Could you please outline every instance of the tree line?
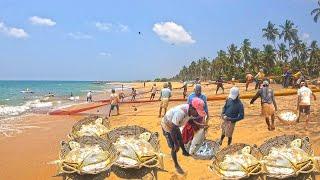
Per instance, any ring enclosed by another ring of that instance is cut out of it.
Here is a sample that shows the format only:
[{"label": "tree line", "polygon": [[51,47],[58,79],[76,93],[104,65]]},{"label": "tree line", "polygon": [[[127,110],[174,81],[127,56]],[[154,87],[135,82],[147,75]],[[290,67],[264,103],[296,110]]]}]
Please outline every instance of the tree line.
[{"label": "tree line", "polygon": [[265,73],[268,75],[280,78],[285,69],[291,69],[293,72],[301,70],[308,77],[312,78],[320,76],[320,50],[317,41],[305,42],[298,34],[299,32],[297,27],[291,20],[286,20],[284,23],[278,26],[269,21],[266,27],[262,29],[262,37],[266,39],[268,43],[264,44],[262,48],[252,47],[250,39],[244,39],[239,47],[234,44],[229,45],[226,50],[222,50],[218,51],[217,56],[211,60],[205,57],[199,59],[191,62],[190,66],[183,66],[179,73],[171,79],[174,80],[194,80],[197,76],[203,80],[212,80],[221,75],[228,79],[234,78],[241,80],[245,79],[245,74],[249,72],[253,74],[257,73],[261,68],[265,69]]}]

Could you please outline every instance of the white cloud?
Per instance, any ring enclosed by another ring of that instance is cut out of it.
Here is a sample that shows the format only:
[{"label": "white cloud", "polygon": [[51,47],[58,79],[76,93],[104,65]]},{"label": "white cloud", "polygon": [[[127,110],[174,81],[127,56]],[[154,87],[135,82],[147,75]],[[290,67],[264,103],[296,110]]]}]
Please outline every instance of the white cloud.
[{"label": "white cloud", "polygon": [[2,33],[8,36],[16,38],[27,38],[29,36],[25,30],[20,28],[11,27],[7,26],[2,22],[0,22],[0,33]]},{"label": "white cloud", "polygon": [[154,24],[153,29],[154,32],[163,40],[170,43],[183,44],[191,44],[196,42],[196,41],[192,39],[191,35],[184,29],[184,27],[173,22],[160,22],[162,23],[158,23]]},{"label": "white cloud", "polygon": [[105,56],[110,57],[111,55],[111,53],[104,52],[100,52],[99,55],[101,56]]},{"label": "white cloud", "polygon": [[77,40],[84,39],[90,39],[94,38],[90,35],[79,32],[74,32],[76,33],[68,33],[68,37],[69,36]]},{"label": "white cloud", "polygon": [[33,16],[29,18],[29,21],[32,22],[30,23],[34,25],[49,26],[55,26],[56,24],[56,22],[51,19],[48,18],[44,18],[36,16]]},{"label": "white cloud", "polygon": [[120,24],[118,25],[119,27],[121,32],[128,32],[129,31],[129,27],[126,25]]},{"label": "white cloud", "polygon": [[97,28],[102,31],[110,31],[113,25],[110,23],[96,22],[95,24],[96,28]]}]

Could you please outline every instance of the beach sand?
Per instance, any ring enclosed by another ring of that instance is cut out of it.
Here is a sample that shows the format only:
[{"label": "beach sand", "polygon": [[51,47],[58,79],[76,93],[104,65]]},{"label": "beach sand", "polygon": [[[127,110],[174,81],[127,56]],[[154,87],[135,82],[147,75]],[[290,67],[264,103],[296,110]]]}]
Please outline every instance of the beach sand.
[{"label": "beach sand", "polygon": [[[24,129],[19,133],[13,134],[13,137],[8,137],[0,136],[0,179],[60,179],[62,178],[53,177],[57,171],[56,165],[47,165],[48,162],[58,159],[58,155],[60,147],[60,141],[67,140],[67,135],[70,131],[72,126],[76,121],[89,114],[96,114],[105,115],[110,107],[103,106],[95,109],[90,110],[71,116],[49,115],[31,115],[24,117],[16,123],[19,124],[32,125],[32,127]],[[170,154],[170,150],[167,145],[162,133],[160,125],[160,118],[158,118],[159,102],[148,102],[150,103],[128,104],[120,104],[120,116],[112,116],[110,120],[112,128],[125,125],[138,125],[160,134],[160,145],[162,150],[165,155],[164,160],[164,165],[166,172],[158,172],[158,179],[220,179],[207,168],[211,161],[196,160],[191,157],[183,157],[180,150],[178,153],[178,160],[185,171],[185,175],[180,175],[176,173]],[[277,135],[288,134],[297,134],[309,137],[316,155],[320,155],[320,100],[312,102],[311,120],[308,131],[304,130],[304,119],[297,126],[284,126],[276,119],[276,131],[268,131],[264,120],[260,115],[260,105],[259,100],[250,108],[248,99],[242,101],[245,107],[245,119],[237,123],[234,134],[233,143],[244,143],[260,145],[266,140]],[[207,134],[207,139],[215,140],[220,137],[220,125],[221,121],[219,117],[224,101],[208,101],[210,117],[209,124],[210,127]],[[296,96],[285,96],[281,97],[276,97],[279,109],[294,109],[296,105]],[[143,83],[130,84],[138,88],[138,92],[149,91],[153,83],[146,83],[146,88],[143,88]],[[214,96],[215,92],[215,85],[203,86],[203,91],[209,96]],[[173,97],[182,98],[182,90],[174,90]],[[136,97],[140,99],[148,99],[151,94],[147,93]],[[169,108],[182,103],[183,102],[170,102]],[[173,83],[174,88],[181,87],[181,83]],[[118,179],[112,172],[109,179]],[[245,84],[236,84],[243,90]],[[232,85],[226,85],[226,94]],[[252,83],[250,93],[254,92]],[[159,89],[163,83],[157,83]],[[193,88],[189,87],[187,91],[191,92]],[[276,90],[280,86],[273,85]],[[222,145],[226,147],[226,140]],[[135,106],[138,111],[133,111]],[[317,93],[317,97],[320,97],[320,93]],[[155,96],[158,98],[159,94]]]}]

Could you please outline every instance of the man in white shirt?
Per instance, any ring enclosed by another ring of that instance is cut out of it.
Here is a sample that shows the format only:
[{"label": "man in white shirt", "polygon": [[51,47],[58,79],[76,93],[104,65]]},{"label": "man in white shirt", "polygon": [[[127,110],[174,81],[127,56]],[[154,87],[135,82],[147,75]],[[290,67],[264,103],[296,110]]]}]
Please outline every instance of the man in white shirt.
[{"label": "man in white shirt", "polygon": [[87,94],[87,102],[92,102],[92,91],[89,91]]},{"label": "man in white shirt", "polygon": [[166,113],[161,122],[161,126],[163,131],[163,135],[164,135],[167,141],[169,148],[171,148],[171,155],[175,165],[175,167],[178,173],[183,174],[185,174],[183,170],[180,166],[177,160],[177,153],[179,149],[179,147],[181,147],[183,155],[185,156],[189,156],[189,154],[185,149],[182,139],[182,137],[181,132],[179,128],[184,126],[188,121],[193,119],[206,116],[206,112],[204,110],[204,101],[199,98],[193,98],[192,102],[189,104],[185,104],[179,105],[171,109]]},{"label": "man in white shirt", "polygon": [[316,99],[316,95],[312,92],[310,88],[308,88],[306,82],[301,82],[300,85],[300,89],[298,89],[298,96],[297,109],[299,110],[298,121],[297,119],[298,123],[300,118],[301,113],[305,113],[307,117],[306,121],[306,125],[305,128],[307,128],[309,120],[310,111],[311,103],[311,96],[315,97],[314,98],[315,101]]},{"label": "man in white shirt", "polygon": [[160,94],[159,100],[161,100],[159,112],[159,118],[160,118],[162,113],[162,109],[164,109],[164,114],[166,113],[169,102],[169,100],[171,96],[171,91],[168,86],[168,83],[164,83],[163,88],[160,93]]}]

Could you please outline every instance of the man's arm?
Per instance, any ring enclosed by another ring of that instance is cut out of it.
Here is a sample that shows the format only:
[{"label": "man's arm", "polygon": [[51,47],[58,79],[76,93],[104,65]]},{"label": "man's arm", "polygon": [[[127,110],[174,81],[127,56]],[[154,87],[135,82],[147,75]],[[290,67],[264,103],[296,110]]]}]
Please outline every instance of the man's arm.
[{"label": "man's arm", "polygon": [[315,93],[312,92],[312,95],[315,101],[317,99]]},{"label": "man's arm", "polygon": [[250,102],[250,104],[253,104],[260,96],[260,89],[252,99]]}]

